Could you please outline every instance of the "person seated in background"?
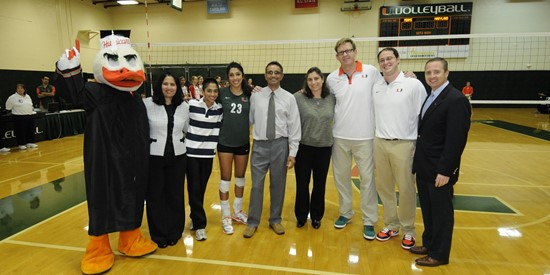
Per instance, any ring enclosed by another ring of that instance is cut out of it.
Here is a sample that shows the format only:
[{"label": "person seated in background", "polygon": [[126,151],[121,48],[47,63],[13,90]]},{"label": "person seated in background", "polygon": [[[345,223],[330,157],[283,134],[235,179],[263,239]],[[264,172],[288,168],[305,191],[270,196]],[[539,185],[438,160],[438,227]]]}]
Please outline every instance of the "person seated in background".
[{"label": "person seated in background", "polygon": [[189,87],[189,91],[192,99],[199,99],[203,96],[202,91],[202,83],[200,87],[199,84],[199,77],[197,76],[193,76],[191,77],[192,83]]},{"label": "person seated in background", "polygon": [[465,87],[463,87],[462,92],[467,98],[469,100],[471,100],[472,96],[473,96],[474,90],[472,86],[470,85],[470,81],[467,81]]},{"label": "person seated in background", "polygon": [[34,148],[39,147],[34,142],[34,136],[35,128],[33,116],[36,112],[34,112],[32,99],[26,92],[24,84],[16,84],[16,92],[7,99],[6,104],[6,110],[11,111],[14,123],[14,130],[19,149],[24,150],[28,148]]},{"label": "person seated in background", "polygon": [[45,76],[42,79],[42,84],[36,88],[36,92],[38,96],[39,100],[39,106],[42,111],[47,111],[48,109],[48,104],[52,102],[55,102],[54,98],[56,90],[55,86],[49,84],[49,77]]},{"label": "person seated in background", "polygon": [[181,76],[180,75],[179,80],[184,101],[187,102],[192,98],[188,88],[187,87],[187,82],[185,76]]}]

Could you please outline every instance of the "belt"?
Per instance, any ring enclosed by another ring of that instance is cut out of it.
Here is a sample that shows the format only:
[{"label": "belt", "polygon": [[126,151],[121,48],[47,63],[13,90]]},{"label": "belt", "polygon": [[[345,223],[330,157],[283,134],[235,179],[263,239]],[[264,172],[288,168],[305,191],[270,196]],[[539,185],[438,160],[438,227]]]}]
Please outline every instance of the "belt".
[{"label": "belt", "polygon": [[382,138],[383,140],[390,141],[398,141],[401,139],[393,138],[395,139],[390,139]]}]

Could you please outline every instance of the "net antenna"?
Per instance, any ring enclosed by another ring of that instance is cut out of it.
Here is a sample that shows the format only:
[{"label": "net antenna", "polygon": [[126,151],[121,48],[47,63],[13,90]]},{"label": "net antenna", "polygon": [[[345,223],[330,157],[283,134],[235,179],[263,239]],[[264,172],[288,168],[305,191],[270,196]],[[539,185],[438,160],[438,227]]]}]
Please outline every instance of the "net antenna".
[{"label": "net antenna", "polygon": [[147,0],[144,1],[145,11],[146,30],[147,38],[147,55],[148,71],[150,88],[151,92],[151,97],[154,93],[153,89],[153,85],[151,61],[151,47],[149,31],[148,12],[148,7]]}]

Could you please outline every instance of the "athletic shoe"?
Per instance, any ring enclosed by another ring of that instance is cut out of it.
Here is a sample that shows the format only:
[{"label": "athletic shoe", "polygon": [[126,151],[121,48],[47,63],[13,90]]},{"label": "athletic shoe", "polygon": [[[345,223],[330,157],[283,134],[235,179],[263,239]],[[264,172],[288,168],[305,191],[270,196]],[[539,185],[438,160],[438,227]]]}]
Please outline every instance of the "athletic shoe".
[{"label": "athletic shoe", "polygon": [[392,237],[397,236],[399,235],[399,231],[391,230],[388,228],[384,228],[383,230],[379,232],[376,236],[376,239],[380,241],[386,241],[390,239]]},{"label": "athletic shoe", "polygon": [[413,235],[408,234],[405,234],[402,241],[401,245],[403,249],[410,250],[415,244],[415,238],[411,236]]},{"label": "athletic shoe", "polygon": [[351,219],[349,219],[343,216],[339,216],[337,220],[335,221],[334,226],[335,228],[340,229],[345,228],[347,224],[351,222]]},{"label": "athletic shoe", "polygon": [[10,151],[12,149],[5,147],[0,149],[0,153],[5,153]]},{"label": "athletic shoe", "polygon": [[27,143],[26,146],[28,148],[36,148],[39,146],[33,143]]},{"label": "athletic shoe", "polygon": [[363,237],[368,240],[374,240],[375,238],[374,226],[368,225],[364,225],[364,228]]},{"label": "athletic shoe", "polygon": [[206,232],[205,234],[205,229],[197,229],[195,235],[195,239],[198,241],[203,241],[207,239]]},{"label": "athletic shoe", "polygon": [[21,150],[25,150],[28,148],[24,145],[20,145],[17,147]]},{"label": "athletic shoe", "polygon": [[230,216],[226,216],[222,218],[222,228],[224,233],[228,235],[230,235],[234,233],[234,230],[232,225],[232,221]]},{"label": "athletic shoe", "polygon": [[238,211],[240,212],[234,212],[234,214],[230,217],[237,222],[241,223],[242,224],[247,224],[247,214],[242,210]]}]

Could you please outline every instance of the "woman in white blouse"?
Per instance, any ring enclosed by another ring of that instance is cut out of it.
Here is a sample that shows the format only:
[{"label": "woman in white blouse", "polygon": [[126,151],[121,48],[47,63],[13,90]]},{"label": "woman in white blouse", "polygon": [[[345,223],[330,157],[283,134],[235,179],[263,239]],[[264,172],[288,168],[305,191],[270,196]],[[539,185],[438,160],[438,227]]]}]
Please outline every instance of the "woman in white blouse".
[{"label": "woman in white blouse", "polygon": [[25,86],[22,84],[16,84],[16,92],[7,99],[6,104],[6,110],[10,110],[13,117],[15,134],[18,144],[19,150],[24,150],[28,148],[34,148],[39,147],[34,142],[34,136],[35,128],[33,115],[37,113],[33,109],[33,103],[31,97],[26,92]]},{"label": "woman in white blouse", "polygon": [[149,183],[146,196],[147,204],[147,215],[150,234],[153,241],[157,243],[159,248],[175,245],[181,237],[184,229],[185,219],[184,190],[184,181],[187,161],[184,131],[187,131],[189,120],[189,108],[187,103],[183,101],[183,93],[179,81],[170,73],[166,72],[160,78],[153,90],[153,96],[144,100],[149,122],[151,143],[150,147],[149,172]]}]

